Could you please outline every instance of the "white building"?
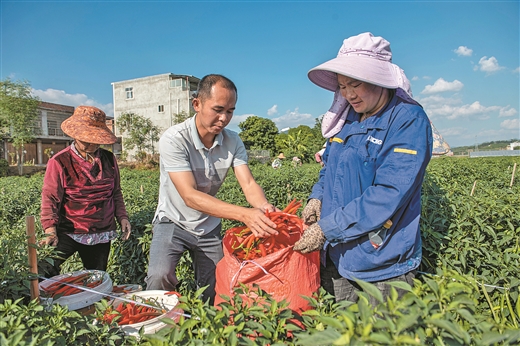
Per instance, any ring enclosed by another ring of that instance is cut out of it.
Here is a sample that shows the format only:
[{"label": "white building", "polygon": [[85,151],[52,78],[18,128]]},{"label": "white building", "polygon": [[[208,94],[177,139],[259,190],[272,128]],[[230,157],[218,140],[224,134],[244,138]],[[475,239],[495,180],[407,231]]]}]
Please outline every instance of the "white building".
[{"label": "white building", "polygon": [[[175,119],[175,115],[183,113],[188,115],[193,112],[192,103],[193,94],[197,89],[200,79],[196,77],[188,75],[179,75],[168,73],[164,74],[127,80],[112,83],[113,91],[114,119],[116,126],[116,136],[122,137],[117,128],[117,120],[120,115],[126,113],[133,113],[151,119],[154,125],[160,128],[161,135],[168,128],[176,123]],[[124,151],[124,136],[122,142]]]},{"label": "white building", "polygon": [[507,150],[514,150],[515,147],[520,147],[520,142],[511,142],[513,143],[509,143],[511,144],[507,146]]}]

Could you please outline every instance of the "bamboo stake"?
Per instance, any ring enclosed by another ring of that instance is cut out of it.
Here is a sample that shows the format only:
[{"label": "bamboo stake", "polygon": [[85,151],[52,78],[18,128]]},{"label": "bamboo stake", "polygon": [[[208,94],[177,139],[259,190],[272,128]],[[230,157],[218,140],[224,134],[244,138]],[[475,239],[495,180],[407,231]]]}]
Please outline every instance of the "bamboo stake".
[{"label": "bamboo stake", "polygon": [[514,163],[512,174],[510,185],[510,188],[512,188],[514,180],[515,173],[516,171],[517,163]]},{"label": "bamboo stake", "polygon": [[30,273],[34,274],[34,278],[31,279],[30,286],[31,299],[39,299],[39,287],[37,275],[38,275],[37,259],[35,235],[35,216],[26,216],[26,231],[28,238],[28,253],[29,265]]},{"label": "bamboo stake", "polygon": [[471,196],[473,196],[476,186],[477,180],[475,180],[475,181],[472,188],[470,195]]}]

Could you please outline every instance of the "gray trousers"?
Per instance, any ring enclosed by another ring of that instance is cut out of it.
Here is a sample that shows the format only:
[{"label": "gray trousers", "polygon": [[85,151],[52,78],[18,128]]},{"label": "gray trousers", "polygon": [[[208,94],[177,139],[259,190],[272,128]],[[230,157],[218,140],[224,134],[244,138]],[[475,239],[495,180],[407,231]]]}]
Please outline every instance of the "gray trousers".
[{"label": "gray trousers", "polygon": [[199,237],[180,228],[170,221],[166,219],[155,223],[153,227],[153,235],[150,247],[150,255],[147,276],[145,280],[147,286],[147,290],[174,290],[179,282],[176,273],[176,267],[185,251],[189,251],[193,262],[193,266],[197,288],[209,286],[202,294],[203,301],[210,300],[210,304],[213,305],[215,296],[215,289],[216,277],[215,275],[216,265],[223,257],[221,226],[220,224],[209,233],[203,236]]},{"label": "gray trousers", "polygon": [[[334,296],[336,301],[349,300],[347,301],[357,302],[359,297],[356,292],[362,291],[362,288],[354,281],[345,278],[340,275],[336,267],[327,254],[327,259],[326,266],[321,265],[320,271],[321,281],[321,286],[329,293]],[[376,282],[370,282],[374,285],[381,291],[385,302],[391,291],[391,286],[385,283],[393,281],[402,281],[406,282],[413,287],[413,280],[416,274],[416,269],[400,276]],[[376,299],[369,295],[370,303],[374,306],[379,303]],[[408,291],[396,288],[399,297],[401,297]]]}]

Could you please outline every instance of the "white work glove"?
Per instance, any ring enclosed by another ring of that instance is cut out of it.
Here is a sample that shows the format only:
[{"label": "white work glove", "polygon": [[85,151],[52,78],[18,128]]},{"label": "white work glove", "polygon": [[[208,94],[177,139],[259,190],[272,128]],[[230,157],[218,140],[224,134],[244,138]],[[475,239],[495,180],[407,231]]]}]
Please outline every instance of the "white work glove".
[{"label": "white work glove", "polygon": [[320,220],[321,208],[321,201],[317,199],[313,198],[311,198],[307,203],[305,207],[302,212],[302,218],[305,224],[310,225],[311,225],[315,223]]}]

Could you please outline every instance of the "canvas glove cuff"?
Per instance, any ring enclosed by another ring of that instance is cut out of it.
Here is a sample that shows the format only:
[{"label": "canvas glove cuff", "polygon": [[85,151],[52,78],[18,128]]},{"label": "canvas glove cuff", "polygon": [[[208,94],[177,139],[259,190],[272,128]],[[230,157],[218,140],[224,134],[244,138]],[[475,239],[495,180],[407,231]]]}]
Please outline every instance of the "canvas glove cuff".
[{"label": "canvas glove cuff", "polygon": [[296,242],[293,248],[295,251],[299,251],[302,253],[308,253],[322,249],[326,239],[323,232],[318,224],[319,223],[314,223],[305,230],[301,237],[299,241]]},{"label": "canvas glove cuff", "polygon": [[313,198],[311,198],[307,203],[307,204],[302,212],[302,218],[305,224],[310,225],[314,224],[315,223],[320,220],[321,208],[321,201],[317,199]]}]

